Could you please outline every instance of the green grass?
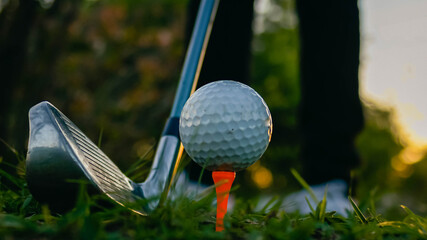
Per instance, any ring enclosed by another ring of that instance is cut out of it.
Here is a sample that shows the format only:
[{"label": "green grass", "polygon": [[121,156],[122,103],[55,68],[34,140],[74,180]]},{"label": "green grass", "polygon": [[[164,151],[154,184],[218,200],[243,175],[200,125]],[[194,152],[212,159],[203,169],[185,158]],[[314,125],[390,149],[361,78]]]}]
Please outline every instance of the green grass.
[{"label": "green grass", "polygon": [[197,200],[192,200],[183,196],[173,201],[168,201],[151,215],[147,217],[139,216],[120,206],[105,207],[99,204],[106,199],[102,196],[88,196],[83,187],[78,201],[72,210],[62,215],[51,213],[48,207],[37,202],[30,194],[23,178],[10,175],[2,171],[0,175],[2,179],[12,180],[14,186],[8,187],[2,183],[0,194],[0,238],[5,239],[52,239],[133,239],[137,238],[148,239],[420,239],[427,238],[427,223],[426,218],[418,216],[402,205],[402,211],[406,212],[406,217],[398,221],[388,221],[379,215],[375,215],[369,210],[362,211],[354,201],[350,199],[355,211],[347,219],[325,210],[326,198],[321,199],[309,215],[301,215],[297,213],[287,213],[278,208],[279,204],[274,204],[281,198],[275,198],[267,205],[272,206],[268,212],[255,211],[257,199],[236,199],[234,210],[225,217],[225,231],[218,233],[214,231],[215,219],[215,209],[212,203],[214,197],[213,193]]}]

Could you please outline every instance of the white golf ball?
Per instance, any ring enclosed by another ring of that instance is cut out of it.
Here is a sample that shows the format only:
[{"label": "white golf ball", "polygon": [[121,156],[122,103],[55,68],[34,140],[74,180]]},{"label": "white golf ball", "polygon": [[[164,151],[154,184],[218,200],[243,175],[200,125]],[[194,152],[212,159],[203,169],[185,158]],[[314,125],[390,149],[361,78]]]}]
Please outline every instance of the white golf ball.
[{"label": "white golf ball", "polygon": [[238,82],[226,80],[209,83],[193,93],[184,106],[180,118],[179,130],[182,143],[186,151],[191,158],[201,166],[212,171],[238,171],[246,168],[258,160],[266,150],[271,138],[272,130],[272,120],[270,112],[265,102],[257,92],[248,86]]}]

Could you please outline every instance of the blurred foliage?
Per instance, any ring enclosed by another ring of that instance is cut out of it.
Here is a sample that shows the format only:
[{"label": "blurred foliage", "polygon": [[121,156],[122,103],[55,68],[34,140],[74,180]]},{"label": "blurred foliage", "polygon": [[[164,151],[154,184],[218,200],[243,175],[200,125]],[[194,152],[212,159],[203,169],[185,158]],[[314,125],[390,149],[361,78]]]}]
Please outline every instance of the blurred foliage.
[{"label": "blurred foliage", "polygon": [[[0,50],[16,49],[13,69],[2,66],[1,71],[8,84],[1,93],[10,97],[7,102],[2,102],[1,122],[5,129],[0,137],[21,152],[25,152],[28,129],[27,111],[31,106],[43,100],[48,100],[60,109],[96,143],[102,131],[101,149],[124,170],[140,158],[147,162],[152,158],[154,146],[158,139],[172,103],[184,55],[184,40],[187,1],[155,0],[98,1],[94,0],[68,1],[26,1],[10,0],[0,4]],[[299,188],[289,171],[290,167],[299,168],[298,158],[299,150],[298,144],[297,115],[299,101],[298,44],[298,28],[292,0],[273,0],[267,8],[258,6],[254,27],[252,70],[252,86],[262,95],[269,106],[273,117],[274,131],[270,147],[260,161],[236,179],[241,187],[237,193],[243,195],[263,192],[287,193]],[[363,165],[354,172],[359,180],[356,191],[360,196],[372,194],[376,188],[380,194],[398,190],[408,194],[416,194],[418,187],[427,186],[424,173],[427,168],[426,160],[412,165],[412,176],[401,177],[391,166],[391,159],[405,147],[396,135],[391,109],[383,109],[365,100],[366,127],[359,137],[357,143]],[[261,169],[272,174],[272,182],[267,189],[258,189],[253,181],[254,173]],[[6,152],[0,152],[0,157],[6,157]],[[427,197],[427,193],[422,193],[421,197]]]},{"label": "blurred foliage", "polygon": [[[26,113],[29,107],[43,100],[50,101],[73,120],[91,139],[96,140],[102,130],[102,149],[121,166],[126,166],[152,148],[161,132],[174,96],[183,55],[183,41],[186,3],[182,1],[147,1],[74,1],[70,2],[56,1],[48,8],[37,6],[37,14],[26,45],[25,68],[20,83],[15,86],[10,114],[9,133],[5,140],[13,145],[21,151],[25,149],[24,141],[15,140],[21,136],[27,136],[29,132],[20,130],[27,127]],[[8,10],[16,1],[11,1],[5,8],[3,14],[9,14]],[[66,14],[70,15],[68,21],[64,21]]]},{"label": "blurred foliage", "polygon": [[427,185],[427,180],[425,173],[427,170],[427,157],[425,149],[419,149],[413,157],[412,162],[406,162],[401,156],[403,152],[409,151],[413,148],[404,137],[402,131],[396,121],[395,112],[392,108],[384,106],[380,106],[368,100],[364,100],[364,113],[366,121],[364,129],[358,138],[356,144],[358,148],[362,163],[360,167],[354,171],[355,179],[358,179],[356,185],[356,196],[361,199],[365,199],[369,197],[373,202],[364,202],[365,207],[372,205],[376,202],[383,213],[387,216],[397,218],[402,217],[403,213],[395,203],[404,204],[411,207],[415,211],[420,214],[427,214],[427,204],[424,203],[427,196],[427,192],[423,190]]},{"label": "blurred foliage", "polygon": [[[366,121],[364,130],[359,136],[356,144],[359,150],[360,157],[363,159],[362,164],[360,168],[356,170],[356,177],[362,179],[360,189],[360,194],[368,193],[375,187],[383,190],[381,191],[387,190],[388,186],[393,180],[392,169],[389,161],[402,150],[403,146],[392,132],[393,124],[391,121],[392,117],[392,113],[390,109],[382,109],[365,100],[364,105],[364,113]],[[365,180],[368,184],[364,185]],[[375,182],[375,186],[371,184]]]}]

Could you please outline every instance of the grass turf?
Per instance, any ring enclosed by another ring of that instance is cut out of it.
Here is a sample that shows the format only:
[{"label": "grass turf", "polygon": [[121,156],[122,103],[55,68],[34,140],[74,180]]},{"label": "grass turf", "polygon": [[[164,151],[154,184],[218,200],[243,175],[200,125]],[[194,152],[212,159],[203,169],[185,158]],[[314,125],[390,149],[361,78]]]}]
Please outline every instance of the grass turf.
[{"label": "grass turf", "polygon": [[249,199],[237,198],[233,211],[226,215],[225,222],[225,232],[215,232],[215,209],[212,203],[214,196],[213,192],[198,200],[192,200],[184,196],[166,202],[148,217],[140,216],[118,205],[105,206],[102,202],[106,200],[103,195],[88,196],[83,185],[77,203],[72,210],[63,214],[51,213],[48,206],[41,204],[34,199],[27,188],[23,175],[16,177],[0,170],[0,180],[7,180],[13,184],[0,184],[0,239],[133,239],[137,238],[148,239],[300,239],[427,239],[427,219],[417,215],[403,205],[402,210],[407,214],[403,219],[390,221],[377,214],[373,206],[362,211],[353,200],[349,198],[354,211],[346,218],[325,210],[325,198],[319,202],[317,206],[312,206],[312,212],[307,215],[301,215],[297,213],[288,213],[278,208],[278,199],[269,203],[269,212],[256,211],[257,199]]}]

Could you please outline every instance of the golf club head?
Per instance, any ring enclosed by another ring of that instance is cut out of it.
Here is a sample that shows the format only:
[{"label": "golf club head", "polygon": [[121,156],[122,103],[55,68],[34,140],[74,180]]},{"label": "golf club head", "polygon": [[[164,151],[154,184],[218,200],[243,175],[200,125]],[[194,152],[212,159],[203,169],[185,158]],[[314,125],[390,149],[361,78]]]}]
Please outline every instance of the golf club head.
[{"label": "golf club head", "polygon": [[[83,180],[89,182],[92,187],[121,205],[128,206],[144,198],[141,187],[126,177],[112,161],[62,113],[50,103],[45,101],[34,106],[29,110],[30,134],[26,165],[26,177],[29,189],[35,198],[42,202],[48,203],[53,209],[61,209],[68,208],[75,203],[79,185],[75,180]],[[137,208],[133,205],[130,209],[144,215],[151,210],[144,205]]]}]

